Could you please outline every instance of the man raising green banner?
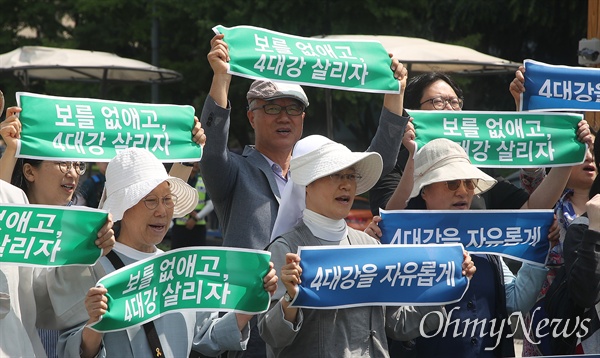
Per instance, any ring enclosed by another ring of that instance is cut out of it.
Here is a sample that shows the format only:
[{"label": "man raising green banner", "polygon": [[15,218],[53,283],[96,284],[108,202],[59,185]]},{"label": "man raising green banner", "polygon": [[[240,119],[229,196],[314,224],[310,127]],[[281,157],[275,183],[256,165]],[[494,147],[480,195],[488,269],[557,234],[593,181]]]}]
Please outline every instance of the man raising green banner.
[{"label": "man raising green banner", "polygon": [[374,41],[352,41],[326,40],[294,36],[250,26],[239,26],[228,28],[219,25],[212,29],[217,34],[224,34],[231,56],[229,64],[229,73],[254,79],[267,78],[277,81],[298,83],[312,86],[363,92],[386,93],[398,93],[400,90],[398,82],[389,70],[388,53],[380,42]]},{"label": "man raising green banner", "polygon": [[[204,103],[200,120],[207,137],[211,138],[203,148],[203,156],[200,165],[204,182],[213,202],[223,234],[223,246],[263,250],[269,243],[282,195],[289,181],[289,165],[293,147],[302,136],[303,126],[309,99],[301,86],[294,83],[285,83],[264,79],[254,80],[243,103],[229,101],[229,89],[234,77],[229,71],[229,63],[234,57],[230,55],[226,34],[217,34],[210,41],[211,48],[207,57],[214,74],[209,93]],[[396,158],[408,117],[403,115],[403,94],[386,93],[376,133],[368,150],[380,153],[384,164],[384,172],[391,171]],[[246,146],[242,154],[231,152],[227,147],[231,117],[231,109],[237,106],[247,107],[246,117],[254,132],[254,145]],[[407,71],[398,60],[387,55],[383,60],[394,79],[405,88]],[[265,343],[261,341],[255,323],[248,349],[248,356],[265,356]],[[318,120],[321,116],[317,113],[313,116]]]}]

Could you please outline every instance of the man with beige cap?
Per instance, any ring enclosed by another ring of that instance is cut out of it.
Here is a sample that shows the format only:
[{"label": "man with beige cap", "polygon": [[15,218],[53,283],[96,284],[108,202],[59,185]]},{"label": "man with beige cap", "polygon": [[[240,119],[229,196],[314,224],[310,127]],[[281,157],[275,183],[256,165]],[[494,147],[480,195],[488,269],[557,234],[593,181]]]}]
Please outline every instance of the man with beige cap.
[{"label": "man with beige cap", "polygon": [[[277,214],[282,191],[288,180],[288,171],[293,147],[302,136],[305,108],[310,104],[301,86],[263,80],[254,81],[247,94],[248,105],[247,116],[255,135],[255,145],[246,147],[240,156],[227,150],[230,115],[228,96],[232,75],[227,73],[229,57],[228,45],[223,41],[224,35],[218,34],[211,41],[211,49],[207,56],[214,73],[209,95],[205,102],[200,119],[207,138],[200,164],[206,188],[212,200],[221,226],[224,246],[258,249],[263,249],[268,245]],[[408,117],[403,117],[403,94],[386,95],[378,129],[369,149],[382,154],[384,166],[383,174],[387,174],[393,168]],[[251,341],[257,335],[253,333],[245,357],[265,357],[264,343]],[[401,83],[402,92],[406,84],[407,70],[394,58],[390,63],[394,75]]]},{"label": "man with beige cap", "polygon": [[[210,195],[220,222],[225,246],[264,249],[268,244],[278,209],[282,191],[288,179],[289,164],[293,147],[302,135],[305,109],[310,103],[301,86],[262,80],[254,81],[247,94],[248,106],[247,117],[254,130],[255,145],[246,147],[241,156],[227,151],[228,134],[230,122],[230,107],[228,95],[232,75],[227,73],[229,54],[227,45],[223,40],[224,35],[220,34],[211,39],[211,50],[207,56],[214,73],[209,95],[206,99],[200,119],[207,138],[200,164],[206,187]],[[403,117],[403,94],[387,94],[384,100],[384,107],[377,132],[368,151],[378,151],[383,157],[385,175],[393,168],[408,117]],[[395,59],[390,61],[392,69],[404,88],[407,75],[406,69]]]}]

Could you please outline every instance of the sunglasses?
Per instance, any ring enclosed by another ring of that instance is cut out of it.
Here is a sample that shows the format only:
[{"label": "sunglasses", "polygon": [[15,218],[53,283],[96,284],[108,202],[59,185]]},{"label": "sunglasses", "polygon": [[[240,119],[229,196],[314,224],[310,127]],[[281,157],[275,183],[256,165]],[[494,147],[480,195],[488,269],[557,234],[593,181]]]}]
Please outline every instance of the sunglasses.
[{"label": "sunglasses", "polygon": [[478,179],[469,179],[461,180],[459,179],[457,180],[446,181],[445,183],[447,187],[450,191],[454,191],[458,190],[462,183],[467,190],[474,190],[477,186]]}]

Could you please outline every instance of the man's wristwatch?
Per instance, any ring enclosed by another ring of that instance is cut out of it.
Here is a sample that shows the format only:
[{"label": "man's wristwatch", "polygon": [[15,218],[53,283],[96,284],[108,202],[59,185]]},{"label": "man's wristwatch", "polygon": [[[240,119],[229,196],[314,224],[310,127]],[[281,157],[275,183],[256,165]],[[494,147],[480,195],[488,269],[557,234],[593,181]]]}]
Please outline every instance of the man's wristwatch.
[{"label": "man's wristwatch", "polygon": [[290,294],[286,291],[283,297],[285,301],[289,303],[290,302],[294,299],[289,295]]}]

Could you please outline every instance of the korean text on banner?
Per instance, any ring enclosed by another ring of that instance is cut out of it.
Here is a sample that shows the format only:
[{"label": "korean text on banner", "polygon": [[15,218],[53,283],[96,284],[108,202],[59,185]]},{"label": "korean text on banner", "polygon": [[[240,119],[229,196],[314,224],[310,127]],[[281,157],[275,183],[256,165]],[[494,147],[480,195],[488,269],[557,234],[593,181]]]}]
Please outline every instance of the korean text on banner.
[{"label": "korean text on banner", "polygon": [[269,270],[270,253],[265,251],[231,248],[210,247],[205,249],[193,248],[183,248],[169,251],[154,257],[128,265],[102,278],[97,282],[108,290],[108,311],[99,322],[94,323],[91,328],[101,332],[117,331],[143,324],[171,311],[185,310],[226,311],[254,314],[266,311],[269,305],[270,298],[263,286],[263,278]]},{"label": "korean text on banner", "polygon": [[18,157],[52,160],[110,161],[118,151],[131,147],[138,147],[147,149],[163,162],[182,162],[199,161],[202,152],[201,147],[193,142],[191,131],[194,125],[194,107],[188,106],[132,103],[82,98],[57,97],[23,92],[17,92],[17,103],[23,109],[20,115],[22,126],[20,145],[17,153]]},{"label": "korean text on banner", "polygon": [[462,275],[463,248],[461,244],[432,246],[428,245],[391,245],[329,246],[310,246],[300,247],[298,251],[301,258],[302,278],[298,293],[292,302],[291,306],[319,309],[342,308],[373,305],[419,305],[423,306],[440,305],[459,301],[468,287],[468,279]]},{"label": "korean text on banner", "polygon": [[549,251],[548,232],[554,218],[552,210],[395,210],[381,210],[380,214],[382,221],[378,224],[382,231],[381,242],[387,244],[440,244],[461,243],[469,253],[481,253],[496,254],[523,262],[538,266],[544,266]]},{"label": "korean text on banner", "polygon": [[464,148],[473,164],[478,167],[510,167],[515,168],[568,166],[583,163],[586,153],[586,145],[577,140],[577,126],[583,117],[582,114],[558,113],[453,111],[431,111],[409,110],[409,114],[414,118],[413,124],[417,133],[416,140],[419,149],[432,139],[445,138],[458,143]]},{"label": "korean text on banner", "polygon": [[101,251],[94,243],[97,238],[97,233],[107,220],[108,213],[104,211],[82,207],[66,207],[39,205],[7,205],[3,204],[0,210],[0,262],[31,266],[51,267],[56,266],[79,265],[94,265],[101,256]]},{"label": "korean text on banner", "polygon": [[600,68],[560,66],[551,65],[531,60],[524,60],[525,72],[525,92],[521,94],[520,110],[525,111],[539,110],[556,111],[600,111]]},{"label": "korean text on banner", "polygon": [[312,86],[363,92],[384,93],[399,93],[399,83],[394,77],[390,68],[391,60],[387,51],[379,41],[348,41],[299,37],[250,26],[239,26],[227,28],[220,25],[213,28],[214,33],[226,35],[223,40],[228,44],[230,57],[229,73],[244,77],[255,79],[265,78],[277,81],[290,82]]}]

